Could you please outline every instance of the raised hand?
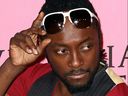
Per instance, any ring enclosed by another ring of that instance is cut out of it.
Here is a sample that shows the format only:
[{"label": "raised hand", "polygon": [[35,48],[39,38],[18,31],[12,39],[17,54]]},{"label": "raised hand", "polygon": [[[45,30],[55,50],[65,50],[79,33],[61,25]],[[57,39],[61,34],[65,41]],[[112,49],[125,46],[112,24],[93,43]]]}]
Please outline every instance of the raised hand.
[{"label": "raised hand", "polygon": [[41,29],[40,26],[44,16],[44,14],[42,11],[34,21],[31,27],[31,28],[28,29],[16,34],[15,36],[11,38],[10,43],[10,47],[9,52],[11,63],[15,65],[27,65],[33,63],[39,56],[43,56],[44,55],[40,55],[43,54],[45,47],[49,44],[51,40],[47,38],[42,41],[38,42],[38,37],[39,35],[42,36],[46,35],[46,32]]}]

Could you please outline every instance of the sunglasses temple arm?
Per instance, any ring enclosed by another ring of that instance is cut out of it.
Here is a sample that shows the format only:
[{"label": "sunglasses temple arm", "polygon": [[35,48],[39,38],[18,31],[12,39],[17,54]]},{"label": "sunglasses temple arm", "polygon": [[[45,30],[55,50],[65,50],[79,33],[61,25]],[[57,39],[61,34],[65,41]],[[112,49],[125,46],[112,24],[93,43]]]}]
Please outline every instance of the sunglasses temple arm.
[{"label": "sunglasses temple arm", "polygon": [[[99,22],[99,18],[94,14],[92,14],[92,17],[96,18]],[[93,22],[93,18],[91,18],[91,22]]]}]

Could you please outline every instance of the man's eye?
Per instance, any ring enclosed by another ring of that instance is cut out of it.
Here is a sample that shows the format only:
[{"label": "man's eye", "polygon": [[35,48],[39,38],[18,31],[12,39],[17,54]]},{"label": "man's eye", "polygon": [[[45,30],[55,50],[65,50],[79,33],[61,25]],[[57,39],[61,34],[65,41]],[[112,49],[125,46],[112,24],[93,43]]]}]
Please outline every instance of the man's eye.
[{"label": "man's eye", "polygon": [[85,51],[89,50],[92,46],[89,44],[87,44],[81,47],[83,48],[80,48],[84,51]]},{"label": "man's eye", "polygon": [[66,49],[60,49],[59,51],[58,49],[56,53],[60,55],[68,54],[70,52]]}]

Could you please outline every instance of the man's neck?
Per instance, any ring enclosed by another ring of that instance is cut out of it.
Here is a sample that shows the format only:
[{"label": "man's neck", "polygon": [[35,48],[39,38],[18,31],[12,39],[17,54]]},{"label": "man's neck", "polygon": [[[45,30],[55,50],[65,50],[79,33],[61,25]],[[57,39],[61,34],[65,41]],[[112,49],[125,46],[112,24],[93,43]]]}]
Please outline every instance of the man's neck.
[{"label": "man's neck", "polygon": [[63,83],[64,82],[60,81],[57,83],[54,93],[55,91],[54,96],[72,96],[72,95],[67,88]]}]

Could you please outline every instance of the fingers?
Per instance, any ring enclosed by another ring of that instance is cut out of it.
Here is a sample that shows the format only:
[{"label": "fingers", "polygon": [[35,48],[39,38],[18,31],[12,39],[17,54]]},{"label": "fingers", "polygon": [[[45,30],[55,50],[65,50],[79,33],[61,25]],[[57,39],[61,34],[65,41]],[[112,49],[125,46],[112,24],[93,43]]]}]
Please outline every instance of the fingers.
[{"label": "fingers", "polygon": [[46,47],[51,41],[51,39],[46,39],[41,42],[40,43],[38,49],[39,52],[42,53]]},{"label": "fingers", "polygon": [[39,46],[37,43],[38,39],[38,35],[42,36],[46,35],[46,32],[40,28],[40,26],[44,16],[44,14],[42,11],[34,21],[30,29],[24,30],[22,32],[18,33],[12,38],[11,37],[10,43],[10,47],[11,49],[16,48],[18,48],[25,52],[29,54],[34,54],[36,55],[42,53],[42,52],[44,49],[51,41],[50,39],[45,39],[42,41],[40,41]]},{"label": "fingers", "polygon": [[46,35],[46,31],[42,30],[41,28],[35,29],[31,28],[31,33],[33,33],[39,35]]},{"label": "fingers", "polygon": [[42,19],[43,21],[44,14],[45,13],[41,12],[40,13],[35,20],[34,20],[32,25],[30,29],[31,29],[31,32],[36,34],[43,35],[47,33],[43,30],[42,31],[41,25]]},{"label": "fingers", "polygon": [[10,49],[18,48],[27,53],[30,54],[38,55],[42,54],[42,53],[47,45],[51,42],[51,39],[46,38],[42,41],[39,42],[39,46],[37,43],[37,35],[34,35],[30,36],[32,35],[22,34],[25,32],[19,32],[21,33],[17,33],[12,39],[11,37],[10,44]]},{"label": "fingers", "polygon": [[37,48],[30,36],[20,33],[17,33],[12,39],[11,37],[10,43],[10,47],[11,49],[15,48],[19,48],[30,54],[36,54],[34,55],[38,54]]},{"label": "fingers", "polygon": [[43,19],[44,15],[43,11],[42,13],[41,11],[40,13],[34,21],[32,25],[32,28],[39,28]]}]

